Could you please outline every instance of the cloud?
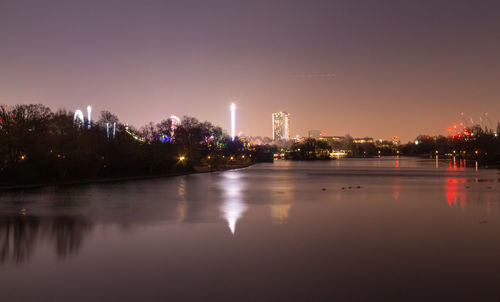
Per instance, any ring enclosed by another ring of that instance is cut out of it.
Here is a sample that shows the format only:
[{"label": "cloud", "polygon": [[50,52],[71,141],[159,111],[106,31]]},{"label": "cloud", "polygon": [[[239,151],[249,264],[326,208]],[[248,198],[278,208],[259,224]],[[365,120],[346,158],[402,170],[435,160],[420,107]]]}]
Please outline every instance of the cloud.
[{"label": "cloud", "polygon": [[294,78],[302,78],[306,79],[309,78],[335,78],[336,76],[336,74],[332,73],[304,73],[300,74],[289,74],[289,76],[287,77]]}]

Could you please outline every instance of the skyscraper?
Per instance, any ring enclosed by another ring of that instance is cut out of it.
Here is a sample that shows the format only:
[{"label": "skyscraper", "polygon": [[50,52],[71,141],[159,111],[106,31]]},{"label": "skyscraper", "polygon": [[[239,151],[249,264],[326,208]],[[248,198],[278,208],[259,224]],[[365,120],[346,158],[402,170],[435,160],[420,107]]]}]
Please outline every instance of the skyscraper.
[{"label": "skyscraper", "polygon": [[284,145],[290,138],[290,129],[289,131],[290,123],[290,116],[288,113],[284,112],[280,112],[278,113],[274,113],[272,114],[273,136],[273,140],[276,141],[281,141]]}]

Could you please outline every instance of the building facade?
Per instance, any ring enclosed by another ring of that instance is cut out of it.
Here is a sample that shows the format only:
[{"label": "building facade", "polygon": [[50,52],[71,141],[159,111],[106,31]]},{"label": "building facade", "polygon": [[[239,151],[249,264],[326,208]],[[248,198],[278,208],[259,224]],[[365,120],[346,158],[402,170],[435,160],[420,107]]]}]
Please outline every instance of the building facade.
[{"label": "building facade", "polygon": [[319,130],[309,130],[308,133],[309,138],[319,139],[322,135],[321,132],[323,131]]},{"label": "building facade", "polygon": [[284,112],[279,112],[277,113],[273,113],[272,116],[273,136],[273,140],[276,141],[281,141],[285,145],[286,141],[290,140],[290,116],[288,113]]}]

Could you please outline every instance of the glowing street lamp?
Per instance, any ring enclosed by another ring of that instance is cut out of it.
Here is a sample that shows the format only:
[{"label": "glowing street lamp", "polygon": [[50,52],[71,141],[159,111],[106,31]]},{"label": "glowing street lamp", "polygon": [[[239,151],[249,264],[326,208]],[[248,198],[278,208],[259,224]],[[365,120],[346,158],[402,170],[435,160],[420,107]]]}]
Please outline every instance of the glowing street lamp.
[{"label": "glowing street lamp", "polygon": [[234,103],[232,103],[230,107],[231,111],[231,137],[234,142],[235,134],[235,111],[236,107]]}]

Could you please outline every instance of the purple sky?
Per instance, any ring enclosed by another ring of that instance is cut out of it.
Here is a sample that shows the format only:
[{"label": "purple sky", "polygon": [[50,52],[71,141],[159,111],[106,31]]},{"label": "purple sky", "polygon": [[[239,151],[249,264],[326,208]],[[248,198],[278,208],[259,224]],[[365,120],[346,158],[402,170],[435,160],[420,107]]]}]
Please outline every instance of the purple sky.
[{"label": "purple sky", "polygon": [[460,111],[476,119],[487,110],[493,124],[500,119],[500,1],[469,1],[451,0],[429,1],[352,1],[236,1],[152,1],[102,0],[96,1],[0,0],[0,104],[42,103],[54,108],[83,109],[90,103],[96,111],[106,109],[118,115],[122,121],[139,126],[149,121],[159,121],[171,115],[189,115],[229,128],[229,105],[232,100],[237,104],[237,130],[249,135],[271,136],[271,112],[283,111],[291,113],[291,133],[305,135],[309,129],[321,129],[331,135],[371,136],[386,139],[398,134],[405,142],[420,133],[439,134],[460,118]]}]

